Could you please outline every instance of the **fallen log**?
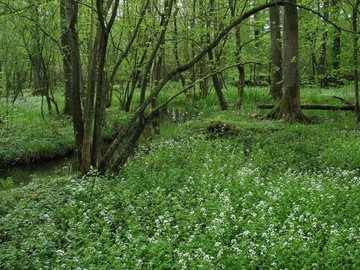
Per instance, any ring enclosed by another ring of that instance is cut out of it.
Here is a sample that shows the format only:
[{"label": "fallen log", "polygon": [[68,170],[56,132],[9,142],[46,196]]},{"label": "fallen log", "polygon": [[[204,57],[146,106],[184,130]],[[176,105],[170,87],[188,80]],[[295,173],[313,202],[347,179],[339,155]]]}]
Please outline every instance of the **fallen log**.
[{"label": "fallen log", "polygon": [[332,96],[332,98],[337,99],[343,102],[344,104],[349,105],[354,105],[352,103],[348,101],[343,98],[336,96]]},{"label": "fallen log", "polygon": [[[312,104],[303,104],[299,106],[301,107],[301,109],[320,110],[340,110],[353,111],[355,110],[355,106],[353,105],[330,105]],[[271,104],[261,104],[257,106],[257,108],[262,109],[270,109],[274,108],[275,105]]]}]

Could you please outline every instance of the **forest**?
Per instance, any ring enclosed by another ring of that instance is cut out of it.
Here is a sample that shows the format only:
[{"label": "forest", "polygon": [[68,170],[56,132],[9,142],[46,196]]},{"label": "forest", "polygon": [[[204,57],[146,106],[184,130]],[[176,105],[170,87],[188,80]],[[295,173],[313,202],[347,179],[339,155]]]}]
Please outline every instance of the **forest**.
[{"label": "forest", "polygon": [[360,150],[359,67],[359,0],[268,0],[260,1],[238,0],[59,0],[0,1],[0,152],[0,269],[357,269],[360,265],[359,253],[360,235],[359,219],[360,163],[358,155]]}]

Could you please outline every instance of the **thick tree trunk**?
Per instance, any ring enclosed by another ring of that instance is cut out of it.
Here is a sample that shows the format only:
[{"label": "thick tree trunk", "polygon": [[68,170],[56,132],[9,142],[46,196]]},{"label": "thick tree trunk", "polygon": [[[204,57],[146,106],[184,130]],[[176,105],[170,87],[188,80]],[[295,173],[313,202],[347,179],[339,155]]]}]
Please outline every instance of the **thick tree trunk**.
[{"label": "thick tree trunk", "polygon": [[75,154],[77,158],[78,166],[80,167],[82,159],[82,146],[83,142],[84,128],[82,116],[81,100],[80,89],[80,55],[78,35],[76,29],[77,20],[78,12],[78,2],[73,0],[66,0],[65,4],[66,6],[66,15],[69,34],[69,43],[71,59],[71,82],[72,104],[72,116],[75,138]]},{"label": "thick tree trunk", "polygon": [[[284,43],[284,51],[283,74],[284,78],[283,87],[283,94],[279,104],[267,115],[271,118],[282,119],[286,122],[292,122],[296,121],[303,122],[307,120],[305,116],[302,113],[300,105],[300,83],[299,60],[299,56],[298,17],[297,7],[293,5],[284,5],[283,10],[283,21]],[[297,0],[290,0],[291,4],[296,4]]]},{"label": "thick tree trunk", "polygon": [[280,100],[282,96],[282,52],[280,39],[281,39],[280,21],[279,8],[278,6],[274,6],[269,8],[270,21],[271,39],[271,57],[272,61],[271,66],[271,78],[270,93],[271,97],[275,100]]}]

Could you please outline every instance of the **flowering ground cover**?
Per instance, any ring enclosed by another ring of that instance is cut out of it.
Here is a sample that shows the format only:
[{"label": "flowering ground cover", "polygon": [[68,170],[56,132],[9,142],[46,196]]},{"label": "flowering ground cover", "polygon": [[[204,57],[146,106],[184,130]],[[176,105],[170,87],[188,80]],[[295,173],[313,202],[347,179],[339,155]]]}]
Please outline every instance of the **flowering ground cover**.
[{"label": "flowering ground cover", "polygon": [[[146,149],[140,148],[123,169],[119,175],[103,177],[94,170],[80,180],[71,175],[61,175],[36,178],[24,187],[5,190],[0,192],[0,269],[356,269],[360,267],[360,211],[359,130],[347,122],[336,122],[326,116],[321,123],[310,125],[284,125],[280,122],[249,120],[237,122],[238,111],[229,111],[218,114],[211,119],[197,119],[171,126],[172,131],[146,145]],[[209,137],[205,126],[212,121],[226,119],[237,131],[229,135],[221,133]]]}]

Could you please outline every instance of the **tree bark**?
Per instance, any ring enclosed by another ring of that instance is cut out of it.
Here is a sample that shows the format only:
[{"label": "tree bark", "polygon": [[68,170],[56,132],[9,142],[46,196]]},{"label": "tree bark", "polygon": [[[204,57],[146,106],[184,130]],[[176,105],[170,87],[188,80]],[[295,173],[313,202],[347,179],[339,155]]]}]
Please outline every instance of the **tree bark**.
[{"label": "tree bark", "polygon": [[71,60],[70,43],[70,39],[69,32],[66,26],[66,0],[60,0],[60,23],[62,32],[61,37],[62,56],[63,64],[64,86],[65,105],[63,113],[66,114],[71,115],[72,110],[72,106],[71,83]]},{"label": "tree bark", "polygon": [[72,104],[72,115],[73,125],[75,137],[75,155],[77,159],[78,166],[80,166],[82,159],[82,150],[84,130],[82,115],[81,101],[80,88],[80,55],[78,35],[76,28],[78,17],[78,2],[74,0],[65,0],[66,11],[67,25],[69,33],[70,42],[69,42],[71,61],[71,82]]},{"label": "tree bark", "polygon": [[[242,106],[244,94],[245,78],[245,72],[244,65],[238,65],[237,68],[238,72],[237,85],[237,97],[236,101],[234,105],[235,108],[239,108]],[[239,63],[241,62],[241,34],[240,25],[236,25],[234,28],[235,32],[235,54],[236,62]],[[237,1],[235,0],[231,0],[228,2],[231,15],[232,18],[235,18],[237,7]]]},{"label": "tree bark", "polygon": [[[301,104],[300,107],[301,109],[316,110],[338,110],[353,111],[355,110],[355,106],[353,105],[332,105],[314,104]],[[262,109],[272,109],[276,107],[278,105],[266,104],[260,104],[262,105],[258,105],[257,108]]]},{"label": "tree bark", "polygon": [[291,5],[285,4],[283,8],[283,21],[284,43],[284,51],[283,74],[284,78],[283,89],[283,94],[279,104],[267,115],[271,118],[282,119],[286,122],[293,122],[297,121],[301,122],[308,121],[301,111],[300,102],[300,83],[299,60],[299,45],[298,22],[298,13],[296,5],[297,0],[290,0]]},{"label": "tree bark", "polygon": [[[218,77],[218,74],[213,72],[216,70],[216,60],[214,59],[213,50],[209,50],[208,52],[208,56],[211,68],[213,73],[212,78],[213,83],[214,87],[220,106],[221,110],[223,110],[223,111],[228,109],[228,105],[222,91],[222,87]],[[211,34],[210,32],[211,22],[208,20],[206,24],[208,29],[207,38],[207,44],[210,44],[211,40]],[[214,0],[210,0],[210,8],[209,13],[210,11],[210,17],[213,17],[214,9]]]},{"label": "tree bark", "polygon": [[[139,125],[144,123],[146,119],[144,116],[144,112],[151,102],[151,101],[175,75],[190,69],[212,49],[216,47],[227,34],[237,25],[255,13],[259,11],[271,7],[276,3],[266,3],[250,10],[244,13],[235,19],[219,33],[209,45],[201,50],[199,54],[195,55],[193,59],[181,66],[176,67],[167,73],[149,95],[146,99],[144,97],[143,101],[120,132],[117,135],[111,144],[107,149],[103,156],[98,168],[100,172],[104,173],[111,169],[111,161],[114,156],[114,154],[120,145],[124,140],[129,133],[129,131],[133,128],[134,124],[139,118],[143,117],[143,121],[139,121]],[[287,2],[283,1],[279,1],[275,5],[283,5]],[[124,155],[126,156],[122,156],[123,162],[127,160],[129,156]]]},{"label": "tree bark", "polygon": [[359,74],[358,69],[359,69],[358,64],[358,35],[357,31],[358,29],[357,25],[358,21],[358,17],[360,2],[360,0],[356,0],[354,7],[353,5],[352,23],[353,33],[354,31],[353,38],[353,56],[354,76],[354,85],[355,91],[354,89],[355,99],[355,111],[357,123],[360,123],[360,117],[359,98],[359,81],[358,83],[359,78]]},{"label": "tree bark", "polygon": [[270,25],[271,37],[271,78],[270,93],[271,97],[275,100],[280,100],[282,96],[282,53],[281,42],[280,40],[281,38],[280,21],[279,6],[274,6],[269,8]]},{"label": "tree bark", "polygon": [[[332,69],[332,74],[335,74],[334,81],[338,81],[338,77],[340,76],[339,69],[340,71],[341,61],[341,30],[337,28],[333,30],[336,32],[333,34],[332,45],[331,49],[332,53],[331,65],[333,70]],[[341,10],[338,5],[339,4],[339,0],[332,0],[332,10],[336,11],[331,13],[334,15],[332,16],[332,20],[337,21],[340,16],[340,10]]]},{"label": "tree bark", "polygon": [[323,0],[323,8],[324,12],[323,23],[324,29],[322,33],[321,40],[320,55],[317,68],[317,73],[319,77],[320,81],[320,88],[324,88],[327,87],[326,70],[326,62],[327,42],[326,44],[328,33],[326,29],[326,24],[329,17],[329,13],[328,8],[329,4],[329,0],[325,0],[324,2]]}]

